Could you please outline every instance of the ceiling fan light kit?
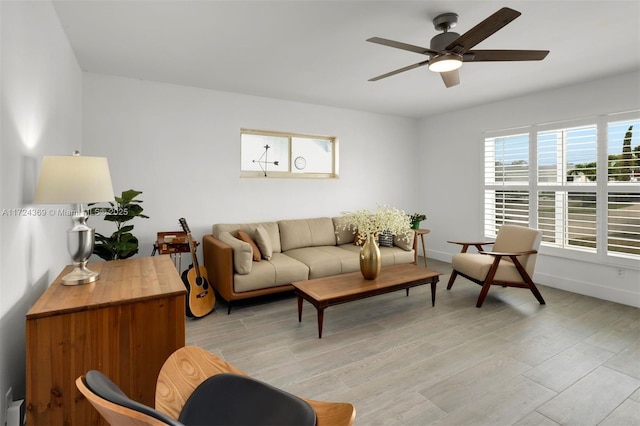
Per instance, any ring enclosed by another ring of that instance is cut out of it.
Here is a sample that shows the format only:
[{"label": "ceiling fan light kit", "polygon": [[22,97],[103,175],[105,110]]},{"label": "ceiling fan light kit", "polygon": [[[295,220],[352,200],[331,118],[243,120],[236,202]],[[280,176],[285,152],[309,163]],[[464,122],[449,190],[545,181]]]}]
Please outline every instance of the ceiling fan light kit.
[{"label": "ceiling fan light kit", "polygon": [[430,71],[439,72],[446,87],[451,87],[459,84],[459,69],[463,62],[514,61],[532,61],[544,59],[550,51],[546,50],[470,50],[475,46],[517,18],[521,13],[505,6],[462,35],[448,31],[457,25],[458,14],[452,13],[443,13],[432,20],[436,30],[443,32],[433,37],[430,42],[430,48],[423,47],[377,37],[370,38],[366,41],[429,56],[427,60],[392,71],[373,78],[368,81],[376,81],[397,74],[427,65]]},{"label": "ceiling fan light kit", "polygon": [[462,65],[462,56],[452,53],[446,53],[434,57],[429,61],[428,66],[429,70],[433,72],[448,72],[453,71],[459,69]]}]

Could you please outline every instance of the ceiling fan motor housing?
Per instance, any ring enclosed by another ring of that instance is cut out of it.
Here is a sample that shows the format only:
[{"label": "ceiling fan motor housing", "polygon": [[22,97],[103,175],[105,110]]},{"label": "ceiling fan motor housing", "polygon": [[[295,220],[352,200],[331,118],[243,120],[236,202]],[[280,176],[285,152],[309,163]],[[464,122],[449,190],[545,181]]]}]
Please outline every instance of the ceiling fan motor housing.
[{"label": "ceiling fan motor housing", "polygon": [[444,32],[433,37],[430,42],[430,46],[431,50],[434,50],[440,52],[444,50],[446,46],[447,46],[452,42],[460,37],[459,33],[451,32]]}]

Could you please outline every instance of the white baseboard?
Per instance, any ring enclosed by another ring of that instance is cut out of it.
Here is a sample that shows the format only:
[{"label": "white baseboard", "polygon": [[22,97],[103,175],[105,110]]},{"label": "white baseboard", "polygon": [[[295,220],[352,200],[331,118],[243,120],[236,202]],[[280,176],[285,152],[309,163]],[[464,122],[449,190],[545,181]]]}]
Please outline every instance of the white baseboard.
[{"label": "white baseboard", "polygon": [[640,308],[640,295],[632,292],[604,286],[598,284],[579,281],[547,274],[536,273],[535,278],[535,282],[542,285],[604,300]]}]

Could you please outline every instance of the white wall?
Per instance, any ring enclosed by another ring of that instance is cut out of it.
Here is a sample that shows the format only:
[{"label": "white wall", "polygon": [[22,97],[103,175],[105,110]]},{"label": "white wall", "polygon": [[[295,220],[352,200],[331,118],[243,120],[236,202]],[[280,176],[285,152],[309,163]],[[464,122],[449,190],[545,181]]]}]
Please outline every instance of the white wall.
[{"label": "white wall", "polygon": [[[420,208],[426,211],[429,218],[426,224],[432,231],[428,236],[428,255],[444,261],[449,261],[458,248],[446,240],[483,240],[483,199],[482,195],[483,163],[483,140],[482,132],[632,110],[640,109],[640,74],[635,72],[561,88],[554,90],[422,119],[420,123],[421,155],[427,165],[421,172],[426,176]],[[550,256],[542,246],[534,280],[546,285],[634,306],[640,306],[640,276],[638,263],[624,267],[624,278],[618,278],[619,265],[591,263],[591,259],[570,259]]]},{"label": "white wall", "polygon": [[[417,137],[417,120],[194,88],[94,74],[85,74],[83,94],[83,146],[93,154],[108,156],[115,193],[131,188],[142,191],[143,206],[150,219],[135,219],[135,233],[141,241],[141,254],[150,255],[157,231],[179,230],[178,218],[185,217],[196,239],[200,240],[215,223],[256,221],[339,215],[341,211],[364,208],[375,208],[377,204],[388,204],[407,211],[415,209],[417,186],[413,181],[417,171],[414,150]],[[339,140],[339,179],[239,178],[241,128],[337,136]],[[109,234],[115,230],[114,226],[92,218],[90,222],[100,232]]]},{"label": "white wall", "polygon": [[[481,173],[482,169],[482,131],[639,108],[639,73],[634,73],[415,121],[410,119],[92,74],[82,75],[50,2],[0,2],[1,82],[0,209],[39,208],[29,203],[43,155],[67,154],[80,147],[83,154],[108,156],[116,192],[131,188],[143,190],[145,212],[152,218],[134,223],[142,244],[142,255],[149,255],[156,231],[179,229],[178,218],[185,216],[198,240],[214,223],[319,216],[386,203],[410,211],[423,211],[429,216],[424,225],[433,230],[427,237],[429,256],[448,261],[455,250],[445,240],[482,237]],[[0,216],[0,396],[12,385],[16,399],[24,396],[25,344],[24,319],[28,309],[69,260],[64,243],[70,219],[57,217],[19,217],[7,214]],[[241,127],[339,136],[340,144],[340,180],[239,179],[239,131]],[[638,268],[628,268],[623,279],[616,278],[617,267],[541,255],[536,279],[541,283],[640,307]],[[94,218],[91,222],[102,232],[112,232],[112,228]],[[457,168],[450,167],[455,157]]]},{"label": "white wall", "polygon": [[[25,397],[25,315],[33,303],[70,260],[66,250],[66,231],[71,225],[70,218],[18,216],[17,208],[31,213],[41,206],[31,204],[33,192],[43,155],[65,155],[80,147],[81,123],[81,88],[82,74],[53,8],[49,2],[4,2],[0,3],[1,64],[0,71],[1,83],[0,208],[3,212],[0,218],[0,396],[0,416],[4,416],[4,394],[10,385],[13,389],[14,399]],[[6,420],[0,417],[0,425]]]}]

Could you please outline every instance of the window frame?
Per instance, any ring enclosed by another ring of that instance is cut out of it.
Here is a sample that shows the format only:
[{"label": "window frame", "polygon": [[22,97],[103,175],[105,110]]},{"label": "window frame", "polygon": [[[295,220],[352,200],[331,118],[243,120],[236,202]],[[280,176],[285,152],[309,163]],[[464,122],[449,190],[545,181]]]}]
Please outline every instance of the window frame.
[{"label": "window frame", "polygon": [[[303,134],[288,132],[240,128],[240,178],[283,178],[306,179],[330,179],[339,178],[338,165],[338,138],[334,136]],[[243,170],[242,138],[244,134],[270,137],[287,138],[287,170],[275,170],[266,163],[266,170]],[[293,147],[294,139],[301,139],[323,140],[327,140],[331,147],[331,172],[314,172],[294,171],[295,163],[293,156]]]},{"label": "window frame", "polygon": [[[499,191],[529,191],[529,216],[527,225],[535,228],[539,228],[539,196],[545,192],[554,192],[558,194],[564,194],[567,199],[571,195],[583,193],[588,194],[595,194],[596,200],[595,225],[596,229],[595,249],[591,250],[573,246],[553,246],[543,241],[540,250],[541,254],[639,269],[640,255],[608,251],[613,238],[609,220],[610,196],[619,194],[640,196],[640,182],[623,182],[609,181],[608,169],[609,161],[609,124],[627,121],[640,121],[640,109],[627,112],[533,125],[503,130],[483,132],[483,176],[481,183],[483,198],[483,235],[488,238],[495,238],[500,225],[497,217],[487,204],[491,191],[494,195]],[[539,182],[539,146],[538,133],[571,129],[589,125],[596,125],[596,163],[597,175],[595,181],[572,182],[567,179],[566,159],[562,169],[563,177],[562,182]],[[514,137],[527,133],[529,140],[529,179],[527,183],[510,184],[506,180],[502,182],[488,182],[486,177],[491,175],[491,159],[494,165],[497,159],[491,151],[487,151],[487,140],[499,138]],[[564,216],[560,224],[564,233],[568,232],[570,225]],[[634,125],[634,134],[640,134],[640,125]],[[563,207],[569,209],[569,203]],[[632,141],[631,149],[635,147]]]}]

